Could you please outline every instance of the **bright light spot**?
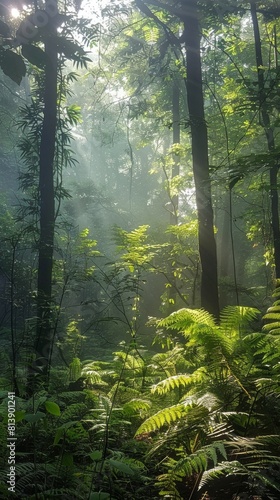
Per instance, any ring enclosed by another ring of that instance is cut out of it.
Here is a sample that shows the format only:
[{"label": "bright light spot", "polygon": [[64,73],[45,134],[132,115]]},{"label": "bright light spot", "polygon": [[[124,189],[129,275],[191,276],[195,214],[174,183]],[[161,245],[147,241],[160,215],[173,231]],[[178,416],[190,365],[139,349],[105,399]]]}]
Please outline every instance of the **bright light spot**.
[{"label": "bright light spot", "polygon": [[20,13],[18,9],[16,8],[12,8],[11,11],[11,15],[14,19],[15,18],[19,17]]}]

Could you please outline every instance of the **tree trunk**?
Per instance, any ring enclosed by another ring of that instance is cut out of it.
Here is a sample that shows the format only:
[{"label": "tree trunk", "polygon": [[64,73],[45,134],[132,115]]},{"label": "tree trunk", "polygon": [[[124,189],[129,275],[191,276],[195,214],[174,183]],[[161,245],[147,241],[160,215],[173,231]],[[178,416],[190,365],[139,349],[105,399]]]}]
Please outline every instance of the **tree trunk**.
[{"label": "tree trunk", "polygon": [[216,244],[214,235],[212,202],[211,193],[211,183],[209,171],[207,126],[205,121],[200,48],[200,44],[201,34],[198,19],[197,4],[197,0],[188,1],[189,14],[184,19],[184,30],[186,54],[186,65],[187,73],[186,84],[191,133],[193,165],[193,170],[196,193],[197,214],[198,214],[199,251],[202,271],[201,284],[201,306],[218,318],[219,316],[219,310],[217,260]]},{"label": "tree trunk", "polygon": [[48,35],[45,41],[45,51],[47,58],[45,73],[44,110],[44,115],[40,145],[39,176],[40,216],[40,227],[38,269],[37,296],[37,323],[35,343],[35,353],[34,370],[40,373],[40,382],[43,386],[47,386],[49,371],[53,339],[52,322],[52,280],[54,237],[55,215],[54,170],[55,145],[57,114],[57,50],[55,41],[53,35],[56,32],[53,26],[49,31]]},{"label": "tree trunk", "polygon": [[[262,54],[260,34],[255,2],[251,2],[251,14],[253,26],[255,45],[255,49],[257,69],[258,79],[259,102],[262,125],[265,131],[267,141],[268,151],[271,153],[275,152],[275,142],[273,130],[270,123],[270,119],[267,108],[266,99],[264,75]],[[271,212],[271,222],[273,239],[275,270],[276,278],[280,278],[280,240],[279,217],[279,205],[277,181],[279,166],[276,161],[270,168],[269,172],[270,184]]]},{"label": "tree trunk", "polygon": [[[172,141],[173,146],[180,143],[180,90],[179,83],[176,79],[176,75],[173,76],[172,99],[172,130],[173,134]],[[172,196],[171,202],[172,204],[170,218],[170,225],[178,225],[178,218],[179,198],[177,194]],[[173,154],[172,179],[180,174],[180,157],[174,153]]]},{"label": "tree trunk", "polygon": [[[172,145],[180,144],[180,87],[175,75],[173,75],[172,96]],[[171,286],[168,290],[169,312],[171,313],[175,308],[177,293],[177,287],[176,278],[174,275],[174,266],[170,260],[169,268],[170,282]],[[179,199],[178,194],[174,194],[171,198],[170,225],[178,225],[178,219]],[[173,161],[171,177],[171,183],[174,178],[180,174],[180,155],[173,153]],[[176,243],[176,236],[171,233],[170,242],[172,246]]]}]

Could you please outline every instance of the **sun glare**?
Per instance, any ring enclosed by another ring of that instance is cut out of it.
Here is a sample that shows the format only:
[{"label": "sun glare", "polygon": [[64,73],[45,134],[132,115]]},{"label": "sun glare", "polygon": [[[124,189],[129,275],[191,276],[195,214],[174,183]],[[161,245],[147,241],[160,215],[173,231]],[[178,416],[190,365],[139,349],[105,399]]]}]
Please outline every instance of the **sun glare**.
[{"label": "sun glare", "polygon": [[20,13],[18,9],[16,8],[12,8],[11,11],[11,15],[14,19],[15,18],[19,17]]}]

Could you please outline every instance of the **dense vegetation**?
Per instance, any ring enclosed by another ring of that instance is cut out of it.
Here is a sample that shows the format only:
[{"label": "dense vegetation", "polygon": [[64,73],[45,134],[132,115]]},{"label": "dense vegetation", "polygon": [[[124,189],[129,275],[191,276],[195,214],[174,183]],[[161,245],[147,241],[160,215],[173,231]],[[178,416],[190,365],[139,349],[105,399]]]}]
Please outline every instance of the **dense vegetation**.
[{"label": "dense vegetation", "polygon": [[279,421],[280,333],[280,232],[278,191],[280,110],[279,93],[279,53],[280,7],[278,0],[255,1],[231,0],[118,0],[93,2],[50,0],[0,2],[0,124],[1,136],[0,159],[1,180],[0,203],[0,442],[0,498],[119,500],[171,499],[176,500],[272,500],[280,497],[280,425]]}]

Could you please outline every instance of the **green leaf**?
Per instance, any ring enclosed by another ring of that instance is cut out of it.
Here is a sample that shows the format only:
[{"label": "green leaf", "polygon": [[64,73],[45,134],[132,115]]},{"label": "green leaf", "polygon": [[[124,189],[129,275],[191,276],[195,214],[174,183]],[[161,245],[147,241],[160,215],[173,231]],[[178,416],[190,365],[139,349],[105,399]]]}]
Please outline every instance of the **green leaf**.
[{"label": "green leaf", "polygon": [[33,45],[25,44],[23,44],[22,49],[22,55],[32,64],[36,66],[41,69],[45,68],[47,58],[45,52],[41,49],[40,48]]},{"label": "green leaf", "polygon": [[58,52],[62,52],[67,58],[72,59],[76,59],[77,55],[81,55],[85,54],[85,53],[82,47],[70,40],[64,37],[57,37],[57,48]]},{"label": "green leaf", "polygon": [[142,433],[151,432],[159,429],[165,425],[169,425],[171,422],[175,422],[176,420],[181,419],[185,412],[185,408],[183,404],[179,404],[171,407],[162,409],[155,414],[150,417],[144,422],[142,423],[136,432],[136,436]]},{"label": "green leaf", "polygon": [[73,466],[74,461],[73,460],[73,454],[69,452],[65,452],[62,457],[61,464],[67,467],[69,467]]},{"label": "green leaf", "polygon": [[0,66],[4,73],[6,75],[19,85],[20,85],[22,79],[26,73],[26,67],[22,57],[14,52],[10,50],[5,50],[1,49],[0,54]]},{"label": "green leaf", "polygon": [[46,414],[42,412],[38,412],[34,414],[27,414],[24,416],[24,420],[31,423],[35,423],[46,416]]},{"label": "green leaf", "polygon": [[76,425],[77,423],[77,421],[72,421],[68,422],[57,429],[53,444],[56,445],[58,444],[60,440],[64,435],[68,428],[69,429],[71,427]]},{"label": "green leaf", "polygon": [[46,401],[45,403],[45,407],[48,413],[49,413],[56,416],[60,416],[61,412],[59,406],[54,402],[50,401]]},{"label": "green leaf", "polygon": [[19,410],[21,411],[16,411],[15,414],[15,421],[16,423],[24,419],[26,413],[25,410]]},{"label": "green leaf", "polygon": [[130,466],[123,462],[118,460],[108,459],[107,462],[108,463],[112,466],[111,467],[123,473],[130,476],[135,475],[135,473],[133,469]]},{"label": "green leaf", "polygon": [[98,450],[96,450],[89,454],[90,458],[94,461],[97,461],[101,460],[102,456],[102,452]]}]

